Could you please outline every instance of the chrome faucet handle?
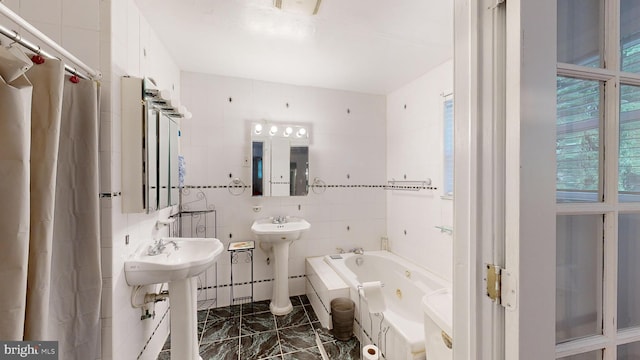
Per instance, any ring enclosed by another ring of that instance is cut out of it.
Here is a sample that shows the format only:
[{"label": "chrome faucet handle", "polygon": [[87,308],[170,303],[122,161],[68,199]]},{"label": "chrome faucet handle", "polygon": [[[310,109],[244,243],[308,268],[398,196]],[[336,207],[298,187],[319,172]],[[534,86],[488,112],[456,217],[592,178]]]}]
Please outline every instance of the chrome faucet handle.
[{"label": "chrome faucet handle", "polygon": [[172,241],[168,241],[165,245],[166,247],[166,244],[173,244],[174,248],[174,250],[179,250],[180,247],[179,246],[175,241],[171,240]]}]

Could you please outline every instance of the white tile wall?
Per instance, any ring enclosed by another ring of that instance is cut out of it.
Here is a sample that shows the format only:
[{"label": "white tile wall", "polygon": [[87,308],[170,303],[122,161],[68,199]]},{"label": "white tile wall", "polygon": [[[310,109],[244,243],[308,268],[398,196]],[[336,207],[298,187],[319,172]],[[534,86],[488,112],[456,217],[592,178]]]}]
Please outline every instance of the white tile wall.
[{"label": "white tile wall", "polygon": [[[250,168],[242,167],[242,157],[250,155],[248,121],[264,119],[279,121],[303,122],[312,124],[310,152],[310,178],[318,177],[332,185],[382,185],[385,181],[386,158],[385,97],[341,91],[289,85],[203,74],[182,72],[182,87],[183,101],[193,114],[193,120],[183,121],[181,145],[187,164],[186,185],[227,185],[230,173],[246,182],[250,182]],[[273,215],[289,215],[304,216],[312,225],[311,230],[291,246],[289,259],[290,275],[301,275],[305,273],[305,257],[335,252],[337,247],[347,248],[361,246],[367,249],[378,249],[381,236],[386,234],[385,190],[366,188],[328,188],[323,194],[310,193],[307,197],[273,198],[252,197],[248,191],[240,196],[233,196],[225,189],[203,189],[208,201],[217,208],[218,236],[227,244],[232,233],[232,241],[254,238],[249,228],[254,219]],[[255,279],[270,279],[273,275],[273,263],[266,265],[267,254],[256,248],[255,263]],[[271,282],[256,284],[256,299],[266,299],[271,297]],[[219,264],[218,284],[228,283],[228,260],[222,258]],[[305,293],[305,278],[290,279],[291,294]],[[252,211],[252,205],[262,205],[262,210],[259,214]],[[228,299],[220,298],[219,304],[228,304]]]},{"label": "white tile wall", "polygon": [[[161,42],[138,11],[133,0],[0,0],[87,63],[103,71],[100,147],[101,192],[117,192],[121,190],[120,171],[120,77],[124,75],[151,76],[164,88],[173,89],[194,114],[194,119],[182,123],[182,152],[187,160],[187,185],[219,185],[228,183],[230,173],[248,182],[250,178],[249,169],[242,167],[242,159],[249,153],[246,121],[260,119],[307,122],[313,124],[310,157],[310,176],[320,178],[329,184],[382,185],[389,178],[402,178],[404,174],[413,179],[432,178],[436,187],[441,185],[441,93],[452,89],[452,63],[448,62],[386,97],[333,90],[288,85],[210,75],[187,73],[182,74]],[[252,238],[249,227],[254,218],[284,214],[305,216],[312,224],[312,229],[291,247],[291,275],[303,275],[305,257],[333,253],[336,247],[346,248],[361,246],[367,249],[379,249],[381,236],[388,234],[393,251],[451,279],[451,237],[440,234],[434,226],[452,224],[452,203],[439,199],[440,192],[411,194],[366,188],[329,188],[324,193],[292,198],[253,198],[247,193],[234,197],[224,189],[206,189],[207,198],[218,210],[218,237],[225,242]],[[139,354],[161,318],[139,321],[140,312],[130,306],[130,288],[124,280],[123,262],[142,240],[154,235],[154,222],[169,215],[168,210],[151,215],[120,213],[121,197],[101,199],[101,238],[103,269],[103,359],[133,358]],[[255,279],[271,279],[273,263],[266,265],[267,253],[255,249]],[[163,324],[143,357],[152,357],[168,329],[168,324]],[[229,258],[223,253],[218,269],[218,283],[228,283]],[[268,299],[271,295],[271,281],[255,285],[256,299]],[[304,293],[304,278],[290,281],[292,293]],[[228,287],[217,291],[221,305],[229,298]],[[251,212],[252,205],[263,205],[262,213]],[[159,304],[156,310],[161,315],[167,304]],[[130,235],[130,245],[124,245],[124,235]]]},{"label": "white tile wall", "polygon": [[[110,82],[111,140],[109,152],[111,159],[107,182],[111,184],[110,191],[121,192],[121,123],[120,78],[125,75],[154,77],[160,88],[172,88],[176,84],[174,92],[179,97],[180,71],[164,46],[149,28],[146,20],[140,13],[133,0],[111,0],[110,44],[108,48],[111,54]],[[156,230],[155,225],[158,219],[166,219],[170,214],[172,209],[167,209],[151,214],[122,214],[121,209],[121,197],[112,198],[111,221],[113,254],[112,259],[113,293],[112,315],[113,331],[110,347],[113,359],[135,358],[142,352],[142,358],[155,358],[162,346],[169,329],[167,317],[160,326],[144,351],[143,349],[162,317],[167,307],[168,303],[158,303],[155,308],[156,318],[140,321],[140,309],[133,309],[130,303],[131,287],[127,285],[124,276],[124,262],[133,251],[144,241],[155,236],[166,235],[167,229]],[[142,288],[141,292],[158,291],[157,287]],[[125,244],[125,235],[129,235],[129,245]]]},{"label": "white tile wall", "polygon": [[441,233],[435,226],[452,226],[453,220],[452,200],[441,200],[443,178],[442,123],[444,94],[451,93],[453,86],[453,63],[449,60],[419,78],[388,95],[387,100],[387,177],[402,180],[406,174],[408,180],[423,180],[429,177],[438,190],[423,190],[419,192],[397,191],[389,191],[387,195],[387,227],[390,245],[393,252],[411,260],[450,281],[452,277],[452,236]]}]

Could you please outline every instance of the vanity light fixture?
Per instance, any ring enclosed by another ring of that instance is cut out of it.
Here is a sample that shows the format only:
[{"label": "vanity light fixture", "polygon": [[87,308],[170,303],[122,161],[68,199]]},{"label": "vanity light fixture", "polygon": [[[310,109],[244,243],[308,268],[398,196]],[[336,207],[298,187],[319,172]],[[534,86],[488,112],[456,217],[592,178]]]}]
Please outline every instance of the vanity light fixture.
[{"label": "vanity light fixture", "polygon": [[308,141],[310,137],[310,124],[302,124],[279,122],[272,122],[263,120],[261,121],[256,121],[251,123],[248,131],[250,132],[252,139],[282,138],[285,138],[296,143],[296,144],[301,142]]}]

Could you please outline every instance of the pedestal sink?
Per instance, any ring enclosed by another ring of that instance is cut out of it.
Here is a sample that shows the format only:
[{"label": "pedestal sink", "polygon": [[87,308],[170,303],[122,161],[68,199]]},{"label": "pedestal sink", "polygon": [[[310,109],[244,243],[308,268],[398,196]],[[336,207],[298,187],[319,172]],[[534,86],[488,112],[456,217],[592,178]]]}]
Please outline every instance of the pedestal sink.
[{"label": "pedestal sink", "polygon": [[149,241],[141,246],[125,263],[125,277],[128,285],[148,285],[168,282],[169,288],[169,299],[171,307],[171,360],[201,360],[198,349],[197,332],[197,287],[196,276],[204,271],[212,265],[223,249],[223,244],[216,238],[163,238],[155,242]]},{"label": "pedestal sink", "polygon": [[285,315],[292,311],[292,305],[289,298],[288,275],[288,268],[289,246],[291,242],[299,239],[303,232],[310,228],[310,224],[306,220],[296,217],[272,217],[255,220],[250,228],[259,241],[267,242],[272,244],[274,255],[274,279],[273,294],[270,305],[271,312],[275,315]]}]

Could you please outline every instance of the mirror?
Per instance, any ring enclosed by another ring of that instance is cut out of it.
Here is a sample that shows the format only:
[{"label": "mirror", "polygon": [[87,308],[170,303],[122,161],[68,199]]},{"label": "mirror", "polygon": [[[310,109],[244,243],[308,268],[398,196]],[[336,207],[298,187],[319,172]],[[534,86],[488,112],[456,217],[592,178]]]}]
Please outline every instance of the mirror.
[{"label": "mirror", "polygon": [[146,114],[147,118],[146,120],[147,128],[145,142],[144,142],[147,155],[146,158],[146,169],[145,173],[146,177],[147,191],[144,193],[147,194],[147,207],[149,211],[154,211],[158,210],[158,121],[159,115],[157,110],[153,108],[147,108]]},{"label": "mirror", "polygon": [[252,124],[251,128],[252,172],[252,196],[304,196],[308,194],[309,165],[309,126],[302,124],[281,124],[261,122]]},{"label": "mirror", "polygon": [[[167,100],[160,97],[160,92],[154,89],[154,85],[151,80],[124,76],[121,80],[122,92],[122,180],[123,195],[122,208],[125,213],[153,212],[177,204],[179,200],[179,171],[178,167],[179,159],[179,125],[176,119],[184,116],[175,109],[168,105]],[[139,95],[144,93],[142,102]]]},{"label": "mirror", "polygon": [[179,186],[178,181],[179,177],[178,168],[178,151],[179,131],[178,124],[171,118],[164,113],[160,113],[159,126],[159,151],[158,155],[159,159],[158,174],[160,186],[159,187],[159,209],[178,204],[179,190]]},{"label": "mirror", "polygon": [[179,159],[179,127],[175,120],[170,118],[169,125],[169,183],[170,187],[169,202],[171,206],[178,204],[179,200],[179,165],[178,167]]},{"label": "mirror", "polygon": [[158,196],[159,200],[159,208],[161,209],[169,206],[169,199],[170,191],[169,193],[170,168],[169,164],[170,154],[169,152],[170,148],[170,124],[171,120],[165,115],[161,113],[159,123],[159,151],[158,155],[160,160],[158,169],[159,185],[159,192]]}]

